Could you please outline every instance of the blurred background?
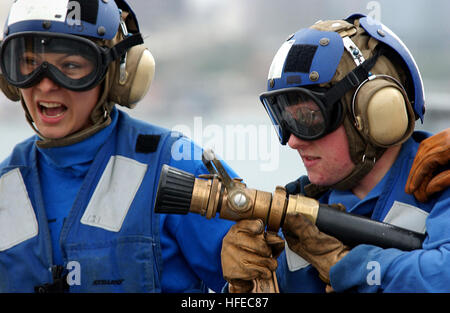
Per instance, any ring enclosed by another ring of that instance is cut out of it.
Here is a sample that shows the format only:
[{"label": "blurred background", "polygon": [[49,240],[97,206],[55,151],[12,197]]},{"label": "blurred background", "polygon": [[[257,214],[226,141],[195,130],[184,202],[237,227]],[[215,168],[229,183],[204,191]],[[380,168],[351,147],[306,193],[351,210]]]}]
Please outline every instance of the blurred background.
[{"label": "blurred background", "polygon": [[[413,54],[423,76],[427,106],[424,124],[418,123],[417,127],[434,133],[450,126],[450,26],[447,22],[450,9],[450,2],[445,0],[426,1],[422,0],[380,1],[343,0],[339,1],[323,0],[313,1],[291,0],[128,0],[137,14],[146,44],[156,59],[156,76],[149,93],[134,110],[123,109],[133,116],[151,123],[182,131],[202,146],[214,148],[246,182],[249,187],[273,191],[276,185],[284,185],[306,173],[296,151],[280,146],[268,117],[259,101],[259,94],[265,91],[268,69],[277,50],[290,34],[319,20],[344,18],[357,12],[375,17],[394,31],[404,42]],[[16,143],[34,134],[26,122],[20,103],[13,103],[0,93],[0,160],[6,158]],[[8,10],[13,0],[0,0],[0,22],[3,26]]]}]

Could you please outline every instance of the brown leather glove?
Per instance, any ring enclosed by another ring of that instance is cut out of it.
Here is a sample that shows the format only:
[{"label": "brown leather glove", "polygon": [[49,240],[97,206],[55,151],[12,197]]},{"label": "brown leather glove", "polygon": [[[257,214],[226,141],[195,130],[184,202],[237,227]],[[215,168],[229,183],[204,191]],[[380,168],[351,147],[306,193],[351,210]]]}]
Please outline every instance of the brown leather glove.
[{"label": "brown leather glove", "polygon": [[285,219],[283,227],[283,231],[287,242],[290,249],[309,262],[312,266],[316,268],[319,273],[319,277],[328,284],[330,283],[329,276],[330,268],[344,257],[350,249],[337,239],[322,232],[308,219],[298,212],[297,214],[288,214]]},{"label": "brown leather glove", "polygon": [[450,186],[450,170],[444,170],[439,173],[440,167],[443,167],[449,164],[450,158],[450,128],[422,141],[413,163],[405,188],[405,192],[412,194],[421,202],[426,202],[431,195],[437,192],[441,191]]},{"label": "brown leather glove", "polygon": [[264,234],[264,225],[262,221],[258,219],[256,220],[241,220],[232,226],[223,240],[221,256],[223,273],[224,277],[229,283],[229,292],[249,292],[254,288],[253,280],[257,278],[268,279],[272,279],[272,272],[276,270],[277,264],[276,257],[281,253],[284,248],[284,240],[276,234],[269,232]]}]

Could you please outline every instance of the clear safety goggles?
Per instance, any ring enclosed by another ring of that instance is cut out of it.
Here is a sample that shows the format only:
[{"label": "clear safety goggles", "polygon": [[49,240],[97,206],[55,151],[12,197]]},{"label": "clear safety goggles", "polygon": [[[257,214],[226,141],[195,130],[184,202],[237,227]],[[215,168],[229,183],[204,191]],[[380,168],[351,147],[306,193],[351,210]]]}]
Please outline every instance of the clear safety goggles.
[{"label": "clear safety goggles", "polygon": [[281,144],[286,144],[291,134],[303,140],[316,140],[328,134],[337,129],[343,120],[344,111],[341,99],[350,90],[355,90],[373,74],[370,71],[375,64],[379,56],[383,54],[383,48],[379,48],[374,53],[372,57],[357,66],[343,77],[342,79],[329,88],[322,88],[317,86],[311,85],[307,87],[295,87],[287,88],[266,92],[260,95],[260,99],[273,123]]},{"label": "clear safety goggles", "polygon": [[293,87],[264,93],[259,97],[275,127],[278,136],[281,143],[285,145],[289,138],[290,134],[293,134],[297,137],[304,140],[315,140],[326,135],[337,128],[341,122],[342,112],[342,106],[340,102],[329,105],[325,102],[326,96],[326,92],[316,91],[299,87]]},{"label": "clear safety goggles", "polygon": [[44,77],[48,77],[56,83],[65,88],[76,91],[88,90],[99,84],[103,79],[110,63],[125,53],[127,49],[134,45],[142,43],[142,38],[139,34],[124,40],[113,48],[101,47],[90,40],[82,37],[65,34],[36,32],[12,34],[2,42],[0,50],[0,66],[3,74],[10,84],[19,88],[28,88],[40,82]]}]

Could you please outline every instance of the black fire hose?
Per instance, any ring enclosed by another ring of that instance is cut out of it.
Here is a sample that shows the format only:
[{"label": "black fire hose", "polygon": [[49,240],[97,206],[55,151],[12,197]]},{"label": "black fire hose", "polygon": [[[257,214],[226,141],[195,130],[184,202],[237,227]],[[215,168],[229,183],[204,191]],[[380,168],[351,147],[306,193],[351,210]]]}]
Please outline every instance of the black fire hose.
[{"label": "black fire hose", "polygon": [[346,212],[342,212],[329,206],[320,204],[316,224],[321,231],[340,240],[345,244],[351,246],[355,246],[359,244],[369,244],[385,248],[395,248],[406,251],[414,250],[422,248],[422,243],[426,235],[395,226],[387,223],[376,221],[366,217]]}]

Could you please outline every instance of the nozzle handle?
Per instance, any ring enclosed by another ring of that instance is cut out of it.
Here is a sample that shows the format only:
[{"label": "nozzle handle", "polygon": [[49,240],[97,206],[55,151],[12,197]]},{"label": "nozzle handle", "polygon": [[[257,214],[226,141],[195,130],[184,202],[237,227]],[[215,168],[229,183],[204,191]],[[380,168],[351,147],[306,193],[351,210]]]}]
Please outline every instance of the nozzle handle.
[{"label": "nozzle handle", "polygon": [[187,214],[190,208],[193,189],[195,181],[195,176],[192,174],[164,164],[161,171],[157,191],[154,209],[154,213],[179,214]]},{"label": "nozzle handle", "polygon": [[211,174],[215,174],[219,176],[227,189],[230,191],[235,187],[235,185],[233,181],[225,169],[220,161],[215,157],[215,152],[211,149],[209,149],[204,151],[202,156],[202,160],[204,164],[207,168],[210,173]]}]

